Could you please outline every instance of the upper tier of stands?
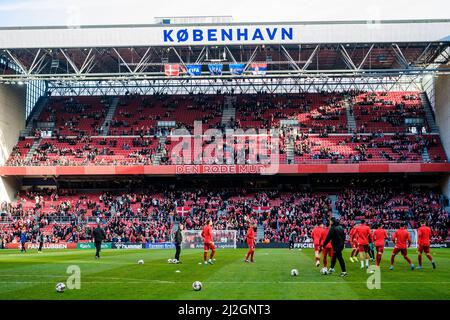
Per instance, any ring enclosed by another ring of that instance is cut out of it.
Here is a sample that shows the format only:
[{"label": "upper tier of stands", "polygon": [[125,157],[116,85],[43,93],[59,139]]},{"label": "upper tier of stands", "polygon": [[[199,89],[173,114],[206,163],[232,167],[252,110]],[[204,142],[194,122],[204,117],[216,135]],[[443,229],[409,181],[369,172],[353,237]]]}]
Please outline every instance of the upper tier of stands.
[{"label": "upper tier of stands", "polygon": [[[425,111],[418,92],[349,92],[351,93],[247,94],[228,96],[222,94],[210,95],[155,95],[151,96],[129,95],[114,99],[110,97],[53,97],[39,116],[37,125],[46,122],[54,122],[53,137],[39,138],[39,132],[35,132],[35,137],[20,140],[6,163],[11,166],[36,165],[98,165],[111,164],[120,165],[141,164],[224,163],[238,163],[237,158],[243,153],[247,153],[243,158],[246,163],[338,163],[379,162],[446,162],[447,158],[438,135],[428,133]],[[210,143],[203,141],[201,150],[194,151],[192,145],[187,145],[182,154],[177,147],[177,139],[171,135],[172,129],[185,128],[191,135],[194,131],[194,121],[202,121],[202,131],[213,128],[222,130],[227,129],[276,129],[280,136],[277,153],[270,141],[261,132],[255,141],[249,138],[241,140],[236,137],[232,145],[226,142],[218,144],[219,149],[209,154],[199,154],[209,147]],[[251,149],[256,147],[257,152],[266,156],[251,156]],[[223,117],[224,108],[236,116]],[[271,154],[278,154],[275,158],[269,159]],[[36,140],[36,147],[30,150]],[[116,106],[112,100],[118,101]],[[351,122],[357,124],[353,128]],[[167,139],[160,138],[167,135]]]}]

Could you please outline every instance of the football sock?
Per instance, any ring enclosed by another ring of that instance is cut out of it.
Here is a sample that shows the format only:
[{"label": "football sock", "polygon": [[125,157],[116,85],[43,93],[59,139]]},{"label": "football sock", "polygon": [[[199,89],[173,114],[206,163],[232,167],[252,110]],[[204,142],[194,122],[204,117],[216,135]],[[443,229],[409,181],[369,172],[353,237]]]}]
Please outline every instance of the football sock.
[{"label": "football sock", "polygon": [[381,261],[382,256],[381,253],[379,253],[377,254],[376,265],[379,266]]},{"label": "football sock", "polygon": [[418,254],[418,262],[419,266],[422,266],[422,254]]}]

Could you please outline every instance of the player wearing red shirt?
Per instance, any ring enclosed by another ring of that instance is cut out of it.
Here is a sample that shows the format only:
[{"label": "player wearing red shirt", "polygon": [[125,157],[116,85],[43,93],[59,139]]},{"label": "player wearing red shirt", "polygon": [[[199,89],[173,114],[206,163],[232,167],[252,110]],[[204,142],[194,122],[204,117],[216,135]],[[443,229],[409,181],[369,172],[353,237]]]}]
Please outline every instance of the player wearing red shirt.
[{"label": "player wearing red shirt", "polygon": [[[329,256],[331,261],[333,253],[333,248],[331,244],[331,242],[329,242],[326,246],[322,248],[323,264],[324,267],[327,268],[327,256]],[[322,229],[321,242],[320,240],[321,245],[323,244],[328,234],[329,230],[330,223],[328,222],[327,222],[326,226],[327,227]]]},{"label": "player wearing red shirt", "polygon": [[358,261],[357,255],[358,253],[358,246],[357,241],[355,236],[356,234],[356,226],[357,228],[356,224],[350,231],[349,236],[349,241],[352,248],[352,250],[350,256],[350,260],[352,263],[356,261]]},{"label": "player wearing red shirt", "polygon": [[255,233],[254,228],[257,226],[254,224],[252,224],[249,228],[246,235],[246,239],[249,249],[248,253],[247,253],[245,262],[249,263],[249,257],[250,257],[252,264],[254,261],[255,241]]},{"label": "player wearing red shirt", "polygon": [[386,230],[384,229],[383,228],[382,224],[379,224],[377,229],[373,231],[373,238],[375,246],[377,253],[376,262],[376,266],[379,266],[381,261],[382,255],[384,251],[385,240],[389,237],[388,236]]},{"label": "player wearing red shirt", "polygon": [[428,259],[431,263],[434,270],[436,267],[436,265],[431,255],[430,254],[430,247],[431,229],[427,226],[425,221],[421,221],[421,225],[418,229],[418,265],[419,263],[418,269],[422,269],[422,253],[425,252]]},{"label": "player wearing red shirt", "polygon": [[394,260],[396,255],[400,252],[406,261],[409,263],[411,270],[414,270],[414,265],[411,261],[407,255],[407,247],[410,247],[411,243],[411,238],[409,233],[406,229],[406,223],[403,223],[400,229],[396,230],[392,237],[392,239],[395,244],[391,257],[391,263],[390,270],[394,270]]},{"label": "player wearing red shirt", "polygon": [[[215,254],[216,247],[215,246],[213,241],[212,228],[212,220],[208,220],[206,225],[203,228],[201,235],[204,241],[204,262],[205,264],[210,263],[208,264],[213,264],[212,260]],[[211,249],[211,252],[209,260],[207,260],[207,257],[209,249]]]},{"label": "player wearing red shirt", "polygon": [[365,220],[361,220],[360,225],[356,226],[355,236],[357,240],[358,244],[358,248],[360,255],[361,265],[361,269],[365,268],[364,267],[364,260],[365,262],[365,267],[368,268],[369,266],[369,254],[368,256],[369,248],[369,242],[371,242],[371,231],[369,227],[365,224]]},{"label": "player wearing red shirt", "polygon": [[320,223],[317,227],[317,224],[313,229],[311,233],[311,236],[313,240],[315,256],[316,263],[316,267],[320,267],[320,254],[322,249],[321,247],[322,243],[321,240],[322,242],[323,223]]}]

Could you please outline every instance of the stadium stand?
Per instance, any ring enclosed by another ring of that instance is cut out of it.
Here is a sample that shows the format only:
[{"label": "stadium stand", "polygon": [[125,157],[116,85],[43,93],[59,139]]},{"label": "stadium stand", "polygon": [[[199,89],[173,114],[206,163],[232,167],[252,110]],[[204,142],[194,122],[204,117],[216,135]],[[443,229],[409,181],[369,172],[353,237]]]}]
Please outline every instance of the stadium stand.
[{"label": "stadium stand", "polygon": [[[58,190],[46,189],[38,191],[24,191],[19,194],[15,203],[1,203],[1,226],[0,235],[8,242],[17,242],[21,231],[25,230],[30,241],[34,242],[40,231],[44,233],[48,242],[76,242],[90,239],[90,231],[98,219],[104,222],[108,241],[117,242],[162,242],[170,240],[170,233],[174,224],[181,221],[190,229],[200,229],[208,218],[214,218],[214,229],[232,229],[238,231],[238,240],[243,241],[249,223],[256,220],[264,229],[264,240],[287,243],[290,232],[296,230],[301,242],[310,242],[310,232],[313,227],[327,218],[332,210],[332,203],[327,192],[283,191],[276,189],[249,190],[237,187],[233,188],[217,187],[213,188],[187,189],[177,188],[172,190],[153,188],[144,192],[94,192],[86,193],[73,190]],[[432,240],[437,243],[449,240],[449,217],[444,208],[444,199],[442,195],[431,190],[417,188],[408,190],[384,187],[382,188],[349,188],[337,194],[336,206],[343,225],[348,230],[360,219],[365,218],[370,224],[382,222],[387,229],[396,228],[403,222],[407,222],[410,228],[417,228],[419,220],[427,220],[434,234]]]},{"label": "stadium stand", "polygon": [[[419,92],[350,92],[343,94],[329,93],[237,95],[233,106],[236,110],[236,117],[223,124],[224,94],[208,95],[165,95],[143,96],[134,94],[118,97],[53,97],[38,118],[38,123],[55,123],[52,137],[41,137],[39,129],[32,131],[29,136],[20,139],[7,161],[6,166],[56,166],[125,165],[218,164],[224,158],[225,164],[242,163],[322,164],[377,163],[437,163],[448,162],[438,134],[429,133]],[[61,190],[21,191],[14,203],[2,203],[0,235],[8,242],[17,242],[21,230],[26,230],[28,239],[34,241],[41,230],[49,242],[73,242],[90,240],[90,231],[98,218],[104,222],[108,241],[139,242],[169,241],[172,228],[176,222],[184,221],[188,229],[199,229],[207,217],[213,217],[216,229],[234,229],[238,231],[238,238],[241,242],[250,221],[257,221],[264,231],[263,241],[287,242],[289,234],[295,229],[301,242],[309,241],[309,233],[314,225],[328,217],[333,209],[329,192],[286,192],[270,189],[249,191],[239,188],[229,189],[217,187],[210,189],[149,190],[145,192],[81,192],[74,190]],[[433,229],[433,242],[449,241],[448,214],[445,210],[443,196],[430,190],[375,188],[350,188],[333,194],[338,197],[335,206],[343,225],[349,230],[358,219],[364,218],[373,224],[382,221],[386,228],[396,228],[404,220],[414,229],[421,218],[427,220]],[[274,151],[272,138],[267,133],[235,134],[232,141],[223,140],[215,151],[208,155],[202,154],[214,140],[203,142],[200,150],[194,150],[190,143],[178,144],[183,137],[173,133],[175,129],[185,128],[188,138],[193,138],[194,121],[202,121],[202,130],[219,129],[220,136],[224,137],[224,129],[276,129],[280,136],[276,159],[270,157]],[[356,122],[356,132],[348,128],[346,106],[348,101]],[[114,98],[118,101],[110,122],[106,121],[106,116]],[[288,161],[290,146],[292,150],[293,161]],[[178,207],[184,208],[181,215]],[[257,156],[251,150],[258,150]]]},{"label": "stadium stand", "polygon": [[[269,163],[275,161],[282,164],[291,163],[356,163],[363,162],[386,163],[417,163],[448,162],[438,135],[428,133],[419,92],[386,92],[364,93],[351,92],[347,95],[335,93],[236,95],[236,117],[225,124],[221,123],[224,95],[186,95],[176,96],[160,95],[148,96],[132,95],[120,97],[112,122],[104,124],[109,130],[108,136],[99,137],[111,98],[53,98],[39,117],[41,122],[55,122],[54,138],[43,138],[35,150],[28,156],[31,141],[29,137],[19,142],[7,162],[7,166],[80,165],[182,164],[181,153],[173,150],[179,138],[170,135],[171,130],[185,127],[192,135],[195,121],[202,121],[202,130],[231,128],[238,129],[276,129],[280,135],[279,144],[279,157],[271,160],[270,139],[261,134],[257,137],[258,143],[247,138],[242,142],[236,135],[235,146],[219,145],[219,153],[223,153],[236,162],[239,152],[246,152],[245,163]],[[347,119],[343,101],[349,97],[353,102],[353,111],[357,126],[357,135],[347,128]],[[195,155],[192,146],[186,145],[189,150],[183,152],[191,155],[189,160],[198,163],[217,163],[216,154],[202,157]],[[251,146],[267,151],[267,157],[253,157],[248,155]],[[289,162],[287,158],[287,143],[289,139],[293,140],[294,160]],[[282,125],[282,120],[294,120],[295,124],[290,126]],[[160,145],[159,140],[160,135],[169,137]],[[410,119],[420,119],[418,123],[408,124]],[[209,146],[203,143],[202,151]]]}]

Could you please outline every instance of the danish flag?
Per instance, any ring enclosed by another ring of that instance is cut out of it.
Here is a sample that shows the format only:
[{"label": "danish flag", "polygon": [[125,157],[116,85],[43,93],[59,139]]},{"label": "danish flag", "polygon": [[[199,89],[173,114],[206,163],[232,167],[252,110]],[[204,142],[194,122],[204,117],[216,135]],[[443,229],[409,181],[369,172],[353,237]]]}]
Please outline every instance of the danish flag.
[{"label": "danish flag", "polygon": [[165,75],[168,76],[179,76],[180,72],[180,68],[179,64],[166,64],[164,65]]},{"label": "danish flag", "polygon": [[270,211],[270,207],[268,206],[253,206],[253,212],[260,213],[264,212],[268,212]]},{"label": "danish flag", "polygon": [[189,213],[191,212],[191,208],[189,207],[176,207],[176,210],[177,214],[184,217],[185,216]]}]

